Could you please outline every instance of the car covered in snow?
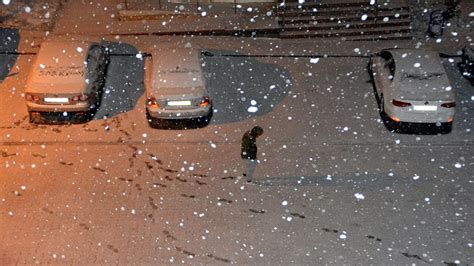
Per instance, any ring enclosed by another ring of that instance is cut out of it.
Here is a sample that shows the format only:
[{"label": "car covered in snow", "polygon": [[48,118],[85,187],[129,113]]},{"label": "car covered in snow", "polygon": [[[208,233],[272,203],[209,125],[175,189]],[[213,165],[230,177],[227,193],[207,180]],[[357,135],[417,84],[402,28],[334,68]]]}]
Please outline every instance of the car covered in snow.
[{"label": "car covered in snow", "polygon": [[434,124],[442,131],[448,133],[451,129],[452,123],[454,118],[456,105],[455,94],[442,64],[438,53],[434,51],[417,49],[386,49],[370,57],[369,69],[374,85],[376,97],[379,103],[381,114],[390,121],[393,126],[399,126],[402,122],[417,123],[423,125]]},{"label": "car covered in snow", "polygon": [[26,104],[31,122],[44,122],[45,118],[51,122],[71,122],[78,118],[87,118],[91,111],[98,107],[105,80],[106,71],[109,60],[109,56],[106,48],[96,43],[81,41],[45,41],[41,45],[30,70],[26,84],[25,93]]},{"label": "car covered in snow", "polygon": [[204,118],[207,122],[212,114],[212,103],[207,88],[206,83],[201,66],[200,50],[193,48],[171,48],[165,49],[153,48],[146,58],[145,67],[145,78],[146,110],[149,123],[153,125],[159,124],[160,120],[180,120],[185,119]]}]

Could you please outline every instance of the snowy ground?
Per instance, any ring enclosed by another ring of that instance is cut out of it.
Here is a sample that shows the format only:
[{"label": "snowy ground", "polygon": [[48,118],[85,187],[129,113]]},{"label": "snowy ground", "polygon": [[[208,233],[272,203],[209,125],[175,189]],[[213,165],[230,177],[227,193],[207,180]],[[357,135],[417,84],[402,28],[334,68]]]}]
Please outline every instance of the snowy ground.
[{"label": "snowy ground", "polygon": [[[267,39],[190,37],[120,36],[104,36],[111,50],[121,56],[113,56],[109,67],[103,102],[95,119],[85,124],[73,125],[32,125],[28,123],[23,97],[24,85],[33,54],[19,55],[7,78],[0,83],[0,244],[0,264],[54,263],[59,264],[169,264],[174,263],[279,265],[300,264],[473,264],[472,207],[474,161],[473,134],[474,90],[457,69],[458,56],[443,61],[458,98],[453,132],[446,135],[405,135],[390,133],[381,122],[366,66],[370,53],[381,48],[397,45],[416,48],[417,42],[352,43],[308,40],[286,41]],[[210,51],[215,56],[206,56],[204,68],[217,111],[208,127],[189,130],[158,130],[148,127],[144,112],[143,79],[143,61],[134,55],[153,45],[176,46],[189,45]],[[257,184],[248,184],[239,179],[245,164],[239,157],[240,139],[243,133],[254,125],[261,125],[266,131],[258,143],[261,163],[256,170]],[[468,39],[463,35],[450,40],[449,53],[455,53]],[[37,48],[30,36],[23,36],[19,50],[34,52]],[[55,24],[63,32],[71,22],[64,17]],[[83,31],[95,21],[84,15],[84,24],[76,24]],[[103,23],[108,17],[102,5],[96,19]],[[88,37],[99,41],[101,28],[97,27]],[[444,41],[424,44],[443,48]],[[248,112],[251,106],[257,107],[258,112]]]},{"label": "snowy ground", "polygon": [[[104,103],[99,112],[107,115],[83,125],[64,125],[32,126],[27,122],[21,83],[25,78],[31,56],[19,56],[15,74],[1,83],[2,117],[0,128],[2,147],[0,216],[2,227],[0,257],[4,263],[169,263],[173,262],[266,264],[361,263],[391,264],[460,262],[472,263],[472,205],[473,139],[472,88],[459,74],[454,62],[445,61],[446,66],[458,92],[458,114],[453,132],[447,135],[429,136],[400,135],[388,132],[380,121],[376,103],[366,70],[367,58],[322,58],[318,61],[310,58],[236,57],[215,56],[206,58],[211,93],[216,96],[216,113],[210,125],[204,128],[189,130],[156,130],[148,127],[144,113],[142,62],[134,56],[113,57],[108,74]],[[244,165],[239,156],[240,138],[244,131],[257,124],[264,127],[266,133],[259,142],[262,163],[255,171],[259,185],[247,185],[239,179]],[[219,38],[153,38],[156,43],[187,43],[214,51],[251,51],[239,39]],[[135,52],[140,45],[125,42],[115,48]],[[249,114],[250,99],[257,100],[258,112]],[[273,45],[273,40],[259,41],[260,50]]]}]

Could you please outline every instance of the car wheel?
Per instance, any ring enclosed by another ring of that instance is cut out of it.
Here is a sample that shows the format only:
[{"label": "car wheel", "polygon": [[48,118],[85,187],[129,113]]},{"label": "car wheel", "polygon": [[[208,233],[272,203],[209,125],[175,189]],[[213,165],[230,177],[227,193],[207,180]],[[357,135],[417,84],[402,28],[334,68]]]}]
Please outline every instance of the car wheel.
[{"label": "car wheel", "polygon": [[39,124],[44,123],[44,121],[41,114],[34,115],[33,116],[31,112],[27,113],[29,114],[29,122],[35,124]]},{"label": "car wheel", "polygon": [[452,122],[450,123],[442,123],[440,128],[439,131],[440,134],[447,134],[451,132],[452,130]]},{"label": "car wheel", "polygon": [[28,113],[29,117],[29,122],[32,123],[36,123],[37,121],[37,120],[31,113],[31,112]]},{"label": "car wheel", "polygon": [[146,118],[150,127],[152,128],[159,129],[160,127],[160,122],[159,124],[158,119],[153,118],[149,113],[147,109],[146,114]]},{"label": "car wheel", "polygon": [[382,94],[380,97],[380,107],[379,105],[380,110],[380,114],[383,123],[388,130],[392,132],[398,132],[399,130],[398,126],[397,128],[397,123],[391,120],[391,118],[385,113],[384,106],[384,97]]}]

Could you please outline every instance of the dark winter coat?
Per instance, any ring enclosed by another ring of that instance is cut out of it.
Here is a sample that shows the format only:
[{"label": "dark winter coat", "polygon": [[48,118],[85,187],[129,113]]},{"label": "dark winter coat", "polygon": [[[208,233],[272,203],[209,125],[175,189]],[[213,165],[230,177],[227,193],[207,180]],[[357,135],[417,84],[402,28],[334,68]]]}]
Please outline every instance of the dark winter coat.
[{"label": "dark winter coat", "polygon": [[256,160],[257,158],[257,152],[256,137],[252,136],[252,135],[249,130],[243,135],[241,145],[241,158],[243,159],[247,159]]}]

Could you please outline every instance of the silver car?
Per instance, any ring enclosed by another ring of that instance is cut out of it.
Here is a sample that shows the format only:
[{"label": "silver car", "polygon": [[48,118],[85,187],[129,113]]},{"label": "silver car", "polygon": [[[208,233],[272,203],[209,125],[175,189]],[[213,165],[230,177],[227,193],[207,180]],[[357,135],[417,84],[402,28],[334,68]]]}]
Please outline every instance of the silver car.
[{"label": "silver car", "polygon": [[150,51],[150,56],[146,57],[145,68],[145,78],[146,108],[148,119],[151,124],[157,124],[161,120],[169,120],[199,118],[205,118],[208,120],[212,113],[212,103],[207,88],[200,61],[200,50],[192,48],[171,48],[167,49],[154,49]]},{"label": "silver car", "polygon": [[434,123],[438,126],[444,127],[449,133],[454,118],[456,105],[455,94],[447,76],[438,53],[433,51],[414,49],[385,49],[370,58],[369,70],[373,79],[375,89],[381,113],[384,115],[396,126],[403,122],[420,123],[425,125]]},{"label": "silver car", "polygon": [[108,53],[104,47],[94,43],[78,41],[47,41],[42,43],[31,67],[26,85],[25,94],[26,104],[31,122],[43,122],[45,116],[52,118],[57,122],[69,121],[68,118],[84,117],[88,114],[90,110],[95,108],[99,105],[102,87],[104,86],[106,69],[109,61]]}]

